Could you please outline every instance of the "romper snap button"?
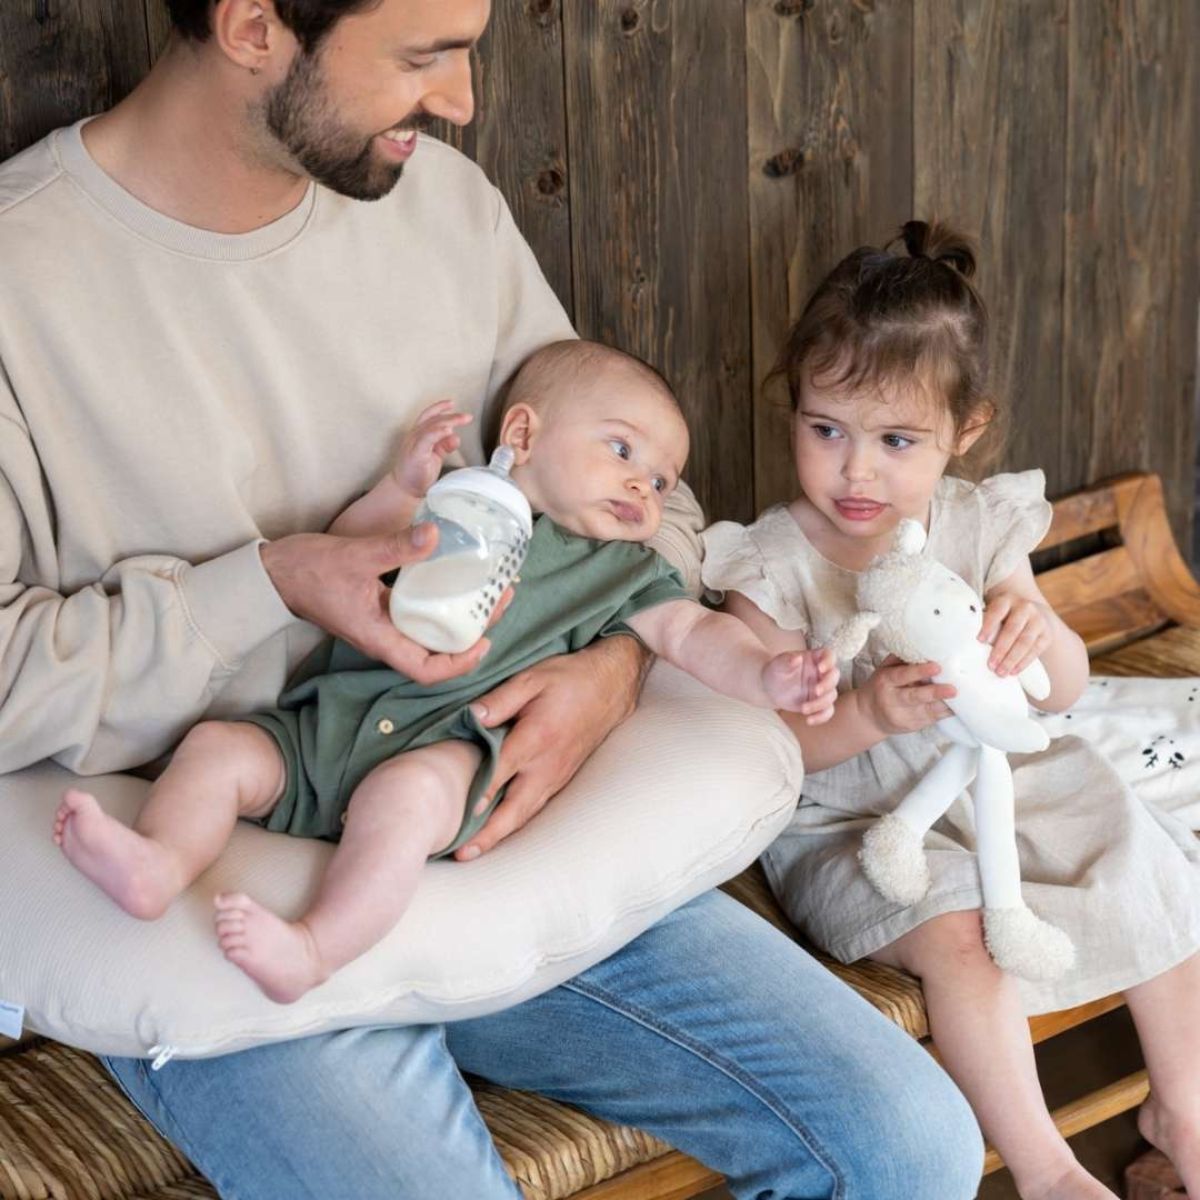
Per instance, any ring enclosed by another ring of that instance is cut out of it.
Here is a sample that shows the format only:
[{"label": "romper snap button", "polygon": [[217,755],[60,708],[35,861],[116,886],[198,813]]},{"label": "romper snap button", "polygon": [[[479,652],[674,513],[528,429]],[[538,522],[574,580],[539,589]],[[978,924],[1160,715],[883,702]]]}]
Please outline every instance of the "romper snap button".
[{"label": "romper snap button", "polygon": [[376,728],[378,732],[384,735],[388,735],[394,732],[395,726],[393,722],[387,718],[383,718],[378,721]]}]

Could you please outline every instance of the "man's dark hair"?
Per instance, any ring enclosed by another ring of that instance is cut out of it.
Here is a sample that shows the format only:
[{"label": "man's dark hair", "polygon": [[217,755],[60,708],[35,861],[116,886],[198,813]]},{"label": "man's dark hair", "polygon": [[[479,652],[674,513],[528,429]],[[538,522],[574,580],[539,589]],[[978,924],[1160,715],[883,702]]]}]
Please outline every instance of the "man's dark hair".
[{"label": "man's dark hair", "polygon": [[[305,54],[311,54],[341,17],[368,10],[378,5],[381,0],[274,0],[274,8],[281,21],[295,34]],[[173,27],[185,38],[199,42],[206,41],[212,32],[210,15],[215,0],[165,0]]]}]

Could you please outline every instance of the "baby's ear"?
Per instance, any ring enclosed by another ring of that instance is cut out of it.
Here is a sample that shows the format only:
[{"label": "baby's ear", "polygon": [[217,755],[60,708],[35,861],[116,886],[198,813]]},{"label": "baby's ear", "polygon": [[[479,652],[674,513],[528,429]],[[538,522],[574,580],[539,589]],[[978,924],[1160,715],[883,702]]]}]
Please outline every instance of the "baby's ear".
[{"label": "baby's ear", "polygon": [[517,403],[507,410],[502,419],[497,445],[506,445],[514,452],[514,465],[521,466],[528,460],[540,427],[540,417],[536,410],[526,403]]}]

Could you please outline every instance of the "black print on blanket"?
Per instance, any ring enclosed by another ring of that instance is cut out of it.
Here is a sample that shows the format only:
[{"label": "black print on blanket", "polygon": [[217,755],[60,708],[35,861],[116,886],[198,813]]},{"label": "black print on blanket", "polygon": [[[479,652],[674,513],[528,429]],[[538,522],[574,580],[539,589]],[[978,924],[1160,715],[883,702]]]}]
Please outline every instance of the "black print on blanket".
[{"label": "black print on blanket", "polygon": [[1173,769],[1180,769],[1186,760],[1186,756],[1181,752],[1177,750],[1169,752],[1161,745],[1164,741],[1170,746],[1175,746],[1175,741],[1164,734],[1159,734],[1141,751],[1144,758],[1144,766],[1147,770],[1158,766],[1160,759],[1160,747],[1165,764]]}]

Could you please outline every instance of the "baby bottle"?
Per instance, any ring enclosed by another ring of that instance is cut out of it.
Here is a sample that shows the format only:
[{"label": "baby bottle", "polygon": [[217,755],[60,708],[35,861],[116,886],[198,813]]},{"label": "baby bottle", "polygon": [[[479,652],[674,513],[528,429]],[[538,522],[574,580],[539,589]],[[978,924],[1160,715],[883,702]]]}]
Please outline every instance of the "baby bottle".
[{"label": "baby bottle", "polygon": [[391,591],[390,616],[398,630],[435,653],[465,651],[481,637],[498,600],[521,566],[532,530],[530,503],[509,476],[514,454],[509,447],[500,446],[486,468],[464,468],[448,472],[429,489],[413,523],[430,522],[438,527],[438,543],[430,557],[402,568]]}]

